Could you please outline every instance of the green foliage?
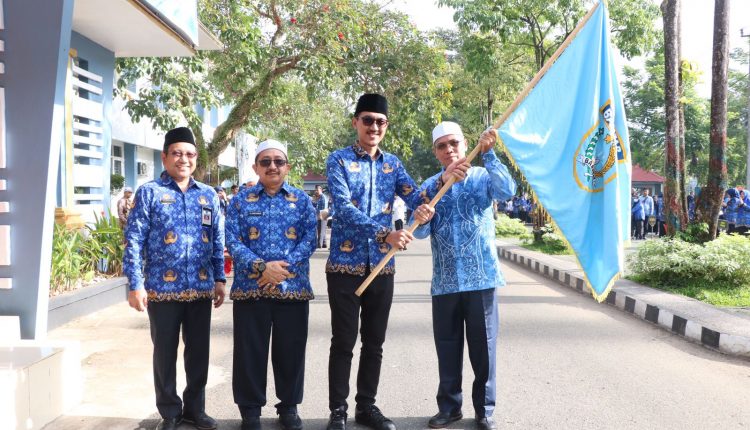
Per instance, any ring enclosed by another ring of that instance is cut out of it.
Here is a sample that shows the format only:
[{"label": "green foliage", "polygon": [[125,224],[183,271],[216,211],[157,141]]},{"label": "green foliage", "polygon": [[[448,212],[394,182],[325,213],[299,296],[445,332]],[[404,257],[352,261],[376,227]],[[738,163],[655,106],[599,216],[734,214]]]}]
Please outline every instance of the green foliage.
[{"label": "green foliage", "polygon": [[511,218],[504,214],[498,214],[495,224],[496,236],[501,237],[524,237],[528,235],[528,230],[522,222],[518,219]]},{"label": "green foliage", "polygon": [[51,284],[50,291],[55,294],[74,289],[80,280],[87,278],[93,277],[94,269],[94,263],[82,252],[83,244],[86,240],[80,230],[69,230],[63,226],[55,224],[54,230],[52,248],[52,259],[50,277]]},{"label": "green foliage", "polygon": [[[525,235],[521,237],[525,248],[553,255],[568,255],[574,253],[561,234],[550,224],[546,224],[538,233]],[[535,240],[537,236],[541,240]]]},{"label": "green foliage", "polygon": [[117,276],[122,275],[122,262],[124,254],[124,235],[122,230],[119,225],[119,220],[113,216],[108,217],[95,215],[95,221],[93,225],[88,225],[89,238],[86,242],[86,247],[90,250],[89,255],[95,261],[105,258],[107,263],[103,273],[111,274]]},{"label": "green foliage", "polygon": [[[122,262],[124,250],[124,238],[116,217],[100,217],[95,215],[95,223],[83,229],[69,229],[63,226],[55,224],[54,228],[50,277],[50,291],[53,295],[78,288],[82,282],[87,282],[92,280],[97,272],[118,276],[122,274]],[[101,267],[101,261],[106,261],[106,266]]]},{"label": "green foliage", "polygon": [[[661,47],[646,63],[645,74],[639,70],[628,66],[624,68],[625,78],[623,84],[625,107],[628,115],[631,150],[634,164],[638,164],[645,169],[652,170],[664,174],[665,163],[664,144],[666,124],[664,109],[664,59]],[[697,94],[696,87],[702,77],[702,72],[696,69],[689,63],[684,63],[683,68],[683,95],[681,99],[685,114],[685,149],[688,174],[702,177],[707,174],[709,119],[709,102]]]},{"label": "green foliage", "polygon": [[689,223],[683,231],[679,231],[675,233],[675,238],[689,243],[703,243],[707,241],[709,237],[709,229],[708,224],[704,223]]},{"label": "green foliage", "polygon": [[119,174],[113,173],[115,174],[111,174],[110,183],[110,190],[112,194],[116,194],[120,190],[122,189],[124,185],[125,177]]},{"label": "green foliage", "polygon": [[628,266],[632,274],[630,278],[636,281],[654,287],[679,293],[720,305],[750,306],[750,272],[747,268],[750,263],[750,238],[732,234],[719,236],[716,240],[701,245],[671,238],[647,241],[639,247],[638,251],[628,257]]},{"label": "green foliage", "polygon": [[[572,31],[589,8],[597,2],[593,0],[570,0],[555,2],[544,0],[525,0],[509,1],[487,0],[439,0],[438,4],[450,6],[456,9],[455,20],[462,30],[471,33],[491,33],[497,36],[500,42],[521,47],[528,50],[534,61],[535,70],[539,70]],[[614,36],[614,43],[626,57],[631,58],[650,51],[658,39],[658,33],[655,29],[654,22],[659,15],[658,7],[650,0],[612,0],[608,2]]]},{"label": "green foliage", "polygon": [[[254,134],[288,135],[287,142],[313,152],[312,157],[295,160],[296,166],[303,175],[309,169],[320,171],[325,150],[351,137],[345,123],[351,102],[362,92],[381,92],[389,98],[391,126],[385,144],[387,150],[408,156],[413,139],[425,139],[427,135],[422,123],[435,121],[451,98],[441,74],[445,61],[442,51],[430,46],[403,14],[383,8],[380,4],[366,0],[309,1],[245,0],[200,0],[199,7],[201,21],[225,45],[221,51],[201,51],[193,58],[148,58],[118,59],[117,94],[127,98],[126,108],[134,119],[147,118],[158,128],[165,129],[185,120],[195,134],[200,157],[195,175],[199,179],[216,164],[219,154],[225,150],[240,130],[247,130]],[[216,128],[212,136],[202,136],[202,109],[219,106],[231,107],[227,119]],[[126,90],[127,84],[137,80],[151,83],[133,98]]]}]

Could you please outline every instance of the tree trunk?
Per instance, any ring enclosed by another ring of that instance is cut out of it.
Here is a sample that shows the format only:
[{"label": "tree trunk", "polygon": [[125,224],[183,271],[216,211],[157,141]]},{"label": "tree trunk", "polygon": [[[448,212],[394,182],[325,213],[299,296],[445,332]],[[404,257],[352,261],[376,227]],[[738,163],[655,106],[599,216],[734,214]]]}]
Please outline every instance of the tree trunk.
[{"label": "tree trunk", "polygon": [[709,225],[709,238],[715,240],[719,213],[727,182],[726,145],[727,119],[728,66],[729,58],[728,30],[729,8],[729,0],[715,0],[713,47],[710,128],[709,167],[707,186],[702,189],[696,205],[696,219]]},{"label": "tree trunk", "polygon": [[678,42],[678,51],[679,77],[678,89],[679,111],[679,160],[678,168],[681,179],[679,183],[680,193],[680,218],[683,228],[689,223],[689,219],[686,188],[687,172],[687,166],[685,146],[686,146],[685,137],[686,132],[685,119],[685,106],[682,100],[684,93],[684,75],[689,63],[683,60],[682,51],[682,29],[681,10],[677,9],[677,29],[676,33]]},{"label": "tree trunk", "polygon": [[682,174],[680,158],[679,140],[680,134],[679,95],[679,20],[680,0],[664,0],[661,5],[664,24],[665,85],[664,83],[666,124],[665,143],[666,160],[665,165],[664,215],[668,234],[672,234],[684,228],[684,215],[681,202],[683,198],[681,191]]}]

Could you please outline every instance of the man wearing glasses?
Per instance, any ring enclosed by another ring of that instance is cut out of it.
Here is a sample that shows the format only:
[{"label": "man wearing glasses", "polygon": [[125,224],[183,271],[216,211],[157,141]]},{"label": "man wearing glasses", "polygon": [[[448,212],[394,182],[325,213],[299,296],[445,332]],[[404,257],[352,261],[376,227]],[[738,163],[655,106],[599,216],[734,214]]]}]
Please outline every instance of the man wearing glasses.
[{"label": "man wearing glasses", "polygon": [[313,297],[309,274],[309,259],[316,247],[316,217],[311,198],[303,191],[289,185],[285,179],[290,170],[286,146],[274,140],[267,140],[259,144],[253,168],[260,178],[257,185],[242,188],[229,205],[226,223],[226,240],[229,251],[235,263],[235,276],[230,295],[233,301],[234,341],[233,374],[232,384],[235,402],[239,407],[242,418],[241,430],[260,430],[260,410],[266,403],[266,381],[270,338],[272,339],[271,356],[277,396],[280,401],[276,406],[280,424],[284,430],[301,430],[303,425],[296,408],[303,398],[305,353],[308,331],[309,302]]},{"label": "man wearing glasses", "polygon": [[[375,403],[382,359],[382,351],[393,293],[395,267],[393,260],[389,262],[360,298],[354,292],[392,247],[404,248],[414,237],[407,230],[390,230],[394,197],[398,194],[412,210],[421,202],[415,184],[395,155],[383,152],[379,147],[388,126],[388,106],[386,98],[378,94],[364,94],[358,100],[352,120],[358,139],[353,145],[333,152],[327,159],[328,185],[336,212],[336,221],[333,225],[330,243],[330,254],[326,266],[332,333],[329,361],[329,406],[331,413],[327,429],[332,430],[344,430],[346,426],[352,352],[357,339],[357,331],[360,321],[362,346],[358,372],[355,416],[356,422],[377,430],[395,430],[395,424],[383,415]],[[426,222],[434,211],[427,205],[422,205],[417,213],[418,219]]]},{"label": "man wearing glasses", "polygon": [[442,428],[462,418],[462,379],[464,336],[465,330],[471,364],[475,377],[472,389],[472,398],[477,426],[481,430],[492,430],[496,427],[492,417],[495,404],[495,383],[496,341],[499,323],[497,309],[496,287],[504,284],[495,246],[495,230],[492,200],[505,201],[515,194],[516,184],[508,170],[499,160],[492,149],[496,142],[496,134],[490,130],[483,132],[479,142],[485,167],[470,167],[465,158],[467,145],[460,126],[453,122],[442,122],[433,129],[433,152],[444,169],[423,183],[419,192],[433,198],[452,175],[457,180],[436,205],[434,218],[417,228],[414,234],[417,238],[431,237],[433,261],[432,296],[433,331],[439,366],[439,383],[437,395],[438,413],[428,421],[430,428]]},{"label": "man wearing glasses", "polygon": [[[192,175],[196,167],[197,153],[193,135],[187,127],[178,127],[166,133],[161,159],[166,169],[160,177],[138,188],[125,232],[126,245],[124,253],[123,268],[129,282],[128,302],[135,310],[148,312],[153,350],[153,371],[157,407],[162,419],[156,428],[160,430],[173,430],[183,421],[193,424],[197,429],[216,429],[216,421],[205,413],[205,388],[208,373],[211,305],[218,308],[224,301],[226,283],[223,270],[224,220],[217,195],[212,187],[194,180]],[[184,364],[187,384],[181,400],[176,391],[176,362],[181,329],[184,343]]]}]

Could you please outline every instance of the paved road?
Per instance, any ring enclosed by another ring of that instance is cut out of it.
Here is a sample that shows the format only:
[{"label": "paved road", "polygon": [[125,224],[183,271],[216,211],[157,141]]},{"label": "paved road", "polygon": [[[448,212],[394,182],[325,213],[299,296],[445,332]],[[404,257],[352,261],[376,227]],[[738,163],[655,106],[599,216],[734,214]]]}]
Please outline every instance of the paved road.
[{"label": "paved road", "polygon": [[[501,429],[735,429],[750,427],[750,362],[726,357],[690,343],[609,306],[597,304],[589,298],[511,265],[503,264],[508,286],[500,290],[501,333],[498,360],[498,407],[495,415]],[[123,429],[152,428],[157,422],[152,387],[147,317],[119,304],[51,331],[50,338],[81,340],[85,381],[83,403],[45,428],[49,430]],[[378,405],[403,429],[425,429],[428,416],[434,415],[437,367],[431,333],[429,285],[431,259],[428,241],[420,241],[397,258],[396,291],[385,350]],[[330,333],[329,315],[323,267],[328,252],[320,251],[313,256],[312,270],[317,298],[311,305],[305,395],[300,411],[307,429],[323,429],[327,421],[327,362]],[[239,416],[231,395],[231,303],[214,312],[207,410],[220,421],[220,429],[239,428]],[[263,409],[264,427],[275,429],[273,379],[269,372],[269,405]],[[469,394],[464,409],[467,417],[450,428],[473,428]],[[470,394],[471,372],[466,358],[464,392]]]}]

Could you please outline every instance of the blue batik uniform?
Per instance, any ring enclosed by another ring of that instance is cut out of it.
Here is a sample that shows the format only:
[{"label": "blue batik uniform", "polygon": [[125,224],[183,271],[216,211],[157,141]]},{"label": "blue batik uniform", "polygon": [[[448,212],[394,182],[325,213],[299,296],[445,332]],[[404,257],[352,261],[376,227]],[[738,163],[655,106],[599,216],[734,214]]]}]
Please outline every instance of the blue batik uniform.
[{"label": "blue batik uniform", "polygon": [[[234,399],[244,419],[260,416],[261,409],[266,403],[266,385],[269,351],[271,355],[277,396],[280,401],[276,406],[278,414],[295,413],[303,395],[305,355],[309,316],[309,300],[313,299],[309,260],[315,249],[316,233],[316,216],[312,200],[306,193],[284,182],[276,194],[270,196],[262,183],[241,189],[228,205],[226,226],[227,246],[235,262],[235,276],[230,295],[233,301],[234,342],[232,387]],[[264,264],[273,261],[284,261],[290,265],[285,269],[291,274],[277,286],[258,286],[262,274],[259,269],[261,260]]]},{"label": "blue batik uniform", "polygon": [[[374,161],[357,143],[355,145],[334,152],[328,157],[327,164],[328,185],[336,211],[336,219],[332,228],[330,254],[326,266],[326,273],[340,273],[361,276],[369,269],[373,269],[391,248],[385,241],[390,232],[394,195],[399,195],[410,209],[415,209],[422,201],[416,190],[416,185],[403,166],[400,160],[394,155],[380,151]],[[381,274],[392,274],[396,272],[393,259],[382,269]]]},{"label": "blue batik uniform", "polygon": [[[227,247],[235,262],[235,275],[230,297],[235,300],[265,297],[279,299],[308,300],[313,298],[309,274],[309,259],[315,249],[316,228],[315,213],[311,198],[304,192],[291,186],[285,182],[276,195],[271,196],[266,193],[262,184],[244,188],[231,201],[227,211],[226,236]],[[264,262],[282,260],[290,264],[287,269],[292,275],[275,288],[269,289],[259,288],[257,282],[260,275],[252,263],[260,260]]]},{"label": "blue batik uniform", "polygon": [[[482,156],[486,168],[472,167],[469,171],[466,179],[453,185],[435,207],[435,214],[430,223],[421,226],[415,230],[414,236],[421,239],[431,235],[433,263],[432,295],[438,295],[494,288],[505,284],[497,256],[495,241],[495,227],[492,214],[492,199],[505,200],[514,195],[516,184],[506,167],[502,164],[492,150]],[[442,171],[423,182],[419,194],[424,192],[429,199],[434,198],[442,185],[440,179]]]},{"label": "blue batik uniform", "polygon": [[[476,418],[490,417],[494,412],[496,396],[495,370],[496,356],[496,342],[499,324],[495,287],[505,284],[499,265],[495,243],[495,229],[492,210],[492,200],[506,200],[516,193],[516,185],[507,169],[491,150],[482,156],[485,167],[471,167],[465,180],[455,183],[435,206],[435,214],[430,222],[417,228],[414,234],[417,238],[431,237],[433,261],[432,302],[433,332],[438,358],[440,380],[438,389],[437,400],[439,412],[454,415],[461,411],[462,403],[461,385],[464,338],[467,342],[475,379],[472,388],[472,398]],[[434,197],[442,186],[441,172],[423,182],[419,192],[428,198]]]},{"label": "blue batik uniform", "polygon": [[410,208],[414,209],[421,201],[414,182],[407,173],[400,160],[394,155],[378,150],[374,159],[356,144],[333,152],[327,159],[328,188],[332,196],[330,204],[335,210],[335,218],[332,228],[329,257],[326,266],[329,303],[331,310],[331,346],[329,352],[329,409],[347,408],[352,354],[359,332],[362,342],[355,400],[358,405],[374,405],[379,382],[383,347],[393,295],[395,266],[393,260],[388,262],[361,296],[355,295],[355,291],[391,248],[385,241],[390,232],[394,196],[399,195]]},{"label": "blue batik uniform", "polygon": [[219,199],[214,189],[191,178],[187,189],[184,193],[167,173],[163,172],[160,177],[143,185],[137,190],[125,233],[126,246],[124,251],[123,270],[130,283],[129,290],[146,289],[149,301],[190,301],[213,298],[215,281],[223,281],[224,219],[220,209]]},{"label": "blue batik uniform", "polygon": [[726,206],[724,209],[724,215],[727,222],[730,226],[730,229],[734,227],[738,220],[738,212],[739,194],[736,189],[731,188],[726,191],[729,197],[725,202]]},{"label": "blue batik uniform", "polygon": [[744,193],[744,199],[742,195],[738,197],[738,218],[737,225],[743,227],[750,227],[750,196],[746,190]]}]

